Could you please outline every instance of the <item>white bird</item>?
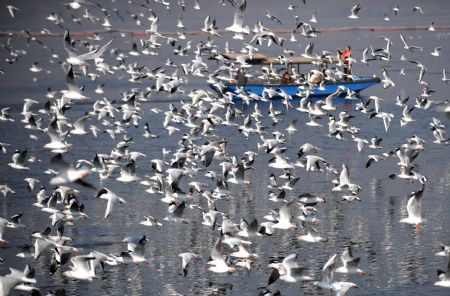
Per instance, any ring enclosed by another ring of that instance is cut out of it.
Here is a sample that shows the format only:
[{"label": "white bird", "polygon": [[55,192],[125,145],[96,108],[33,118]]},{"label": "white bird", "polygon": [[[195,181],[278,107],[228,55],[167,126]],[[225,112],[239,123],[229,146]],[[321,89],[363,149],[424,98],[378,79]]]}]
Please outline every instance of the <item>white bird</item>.
[{"label": "white bird", "polygon": [[294,230],[298,227],[293,223],[291,221],[291,210],[295,203],[294,199],[293,201],[288,202],[282,206],[279,210],[279,218],[277,222],[272,225],[272,228],[277,229],[281,229],[288,230],[286,229],[293,230]]},{"label": "white bird", "polygon": [[446,83],[448,83],[448,81],[450,81],[449,77],[448,79],[447,76],[445,67],[442,72],[442,76],[441,80]]},{"label": "white bird", "polygon": [[357,15],[361,8],[360,4],[359,3],[355,5],[354,5],[351,10],[351,15],[347,16],[349,17],[347,18],[356,19],[360,17]]},{"label": "white bird", "polygon": [[328,161],[323,158],[316,155],[307,155],[305,156],[306,160],[306,164],[305,168],[307,172],[312,171],[321,171],[320,164],[324,164],[327,165],[328,163]]},{"label": "white bird", "polygon": [[179,257],[183,258],[182,259],[182,269],[184,278],[187,275],[188,271],[188,266],[193,259],[200,259],[200,256],[194,253],[186,252],[184,253],[179,254]]},{"label": "white bird", "polygon": [[29,167],[25,167],[24,163],[26,159],[27,151],[26,149],[22,151],[20,150],[16,150],[12,157],[12,162],[10,163],[7,164],[12,168],[20,170],[29,170]]},{"label": "white bird", "polygon": [[137,182],[141,179],[140,178],[136,176],[136,164],[135,160],[131,159],[129,162],[122,166],[120,172],[120,176],[115,179],[122,182],[133,182],[133,183]]},{"label": "white bird", "polygon": [[412,60],[412,61],[409,62],[412,63],[416,64],[419,69],[420,69],[418,79],[417,81],[421,84],[425,85],[429,85],[428,84],[427,82],[423,80],[423,78],[425,74],[427,69],[426,68],[423,64],[417,61]]},{"label": "white bird", "polygon": [[86,177],[90,175],[90,169],[86,167],[75,168],[70,164],[63,160],[62,154],[58,154],[52,157],[50,161],[51,163],[59,173],[48,182],[52,185],[61,185],[69,183],[75,183],[88,188],[94,189],[96,190],[95,186],[83,180]]},{"label": "white bird", "polygon": [[40,183],[40,181],[34,178],[26,178],[23,180],[27,182],[27,187],[28,191],[33,191],[37,183]]},{"label": "white bird", "polygon": [[71,65],[76,65],[83,66],[87,65],[86,60],[93,60],[98,59],[106,51],[108,47],[112,42],[112,40],[102,46],[98,48],[83,54],[78,54],[73,47],[71,38],[68,30],[66,30],[64,36],[64,48],[69,56],[65,61]]},{"label": "white bird", "polygon": [[30,109],[33,104],[37,104],[38,102],[38,101],[27,98],[26,99],[25,97],[24,102],[23,108],[21,114],[23,114],[24,115],[29,113],[30,111]]},{"label": "white bird", "polygon": [[450,253],[450,246],[442,244],[439,244],[441,251],[440,251],[434,254],[436,255],[434,256],[449,257]]},{"label": "white bird", "polygon": [[124,239],[123,241],[128,243],[127,244],[128,252],[127,256],[131,257],[132,262],[136,264],[143,262],[143,263],[148,264],[149,264],[149,260],[145,259],[145,248],[147,241],[148,243],[148,239],[145,234],[141,236],[131,236]]},{"label": "white bird", "polygon": [[35,284],[37,279],[33,278],[27,277],[27,274],[18,270],[13,268],[9,268],[10,272],[9,274],[2,276],[0,276],[0,295],[7,295],[11,292],[10,291],[23,283]]},{"label": "white bird", "polygon": [[278,152],[277,152],[275,153],[274,154],[274,161],[270,162],[269,166],[273,168],[282,169],[294,169],[294,166],[287,161],[286,157],[282,154]]},{"label": "white bird", "polygon": [[387,132],[390,126],[390,124],[392,120],[393,117],[394,119],[394,115],[391,113],[384,112],[380,112],[376,114],[375,115],[375,117],[381,118],[383,120],[384,128],[385,126],[385,131]]},{"label": "white bird", "polygon": [[[7,243],[7,241],[3,239],[4,232],[6,228],[16,228],[20,227],[20,222],[18,223],[14,222],[13,219],[17,221],[18,217],[17,219],[17,215],[11,217],[11,221],[8,220],[2,217],[0,217],[0,245],[3,245]],[[19,217],[20,219],[20,216]]]},{"label": "white bird", "polygon": [[322,269],[321,281],[315,281],[313,284],[323,289],[329,290],[333,289],[332,285],[333,277],[336,265],[335,260],[337,254],[334,254],[326,263]]},{"label": "white bird", "polygon": [[450,258],[446,269],[446,270],[437,269],[437,273],[439,280],[438,282],[434,283],[435,286],[439,286],[443,287],[450,288]]},{"label": "white bird", "polygon": [[268,19],[273,21],[281,25],[282,25],[282,23],[276,16],[272,15],[271,14],[267,9],[265,14]]},{"label": "white bird", "polygon": [[337,293],[334,295],[339,296],[343,296],[347,293],[349,289],[353,287],[355,288],[359,288],[356,284],[349,282],[333,282],[332,285],[332,290],[333,290]]},{"label": "white bird", "polygon": [[99,198],[105,199],[108,201],[104,218],[106,219],[112,212],[114,208],[114,207],[117,203],[126,204],[126,201],[122,198],[118,196],[113,192],[107,188],[103,188],[97,192],[96,197]]},{"label": "white bird", "polygon": [[79,135],[85,135],[89,133],[85,129],[85,125],[86,121],[91,117],[89,116],[91,115],[87,114],[78,119],[73,125],[74,129],[73,128],[70,132],[70,134]]},{"label": "white bird", "polygon": [[397,95],[396,100],[396,105],[400,106],[401,107],[405,106],[406,102],[409,100],[409,96],[403,97],[399,95]]},{"label": "white bird", "polygon": [[420,226],[418,225],[424,221],[422,217],[421,218],[422,198],[423,192],[425,188],[424,184],[421,189],[415,192],[411,193],[407,203],[407,209],[408,217],[400,220],[401,223],[404,223],[416,225],[416,232],[420,232]]},{"label": "white bird", "polygon": [[63,136],[60,134],[58,126],[58,121],[57,116],[54,116],[50,122],[50,123],[47,129],[47,134],[50,138],[50,143],[45,144],[44,147],[50,149],[59,151],[61,150],[63,151],[72,145],[70,144],[69,144],[63,140]]},{"label": "white bird", "polygon": [[404,45],[404,47],[403,48],[409,51],[413,51],[417,49],[421,51],[424,49],[422,47],[414,46],[410,46],[407,44],[405,39],[402,33],[400,33],[400,37]]},{"label": "white bird", "polygon": [[372,57],[369,57],[369,52],[369,48],[365,48],[365,50],[363,52],[363,56],[361,60],[360,61],[365,64],[368,65],[368,62],[375,59],[373,56],[374,55],[370,55]]},{"label": "white bird", "polygon": [[213,247],[208,264],[211,265],[208,269],[211,271],[218,273],[231,273],[237,270],[235,267],[229,266],[224,257],[222,251],[222,245],[221,238],[218,238]]},{"label": "white bird", "polygon": [[368,144],[369,142],[365,139],[359,138],[353,135],[352,134],[353,142],[354,140],[357,144],[358,153],[359,152],[361,152],[364,148],[365,145],[363,144]]},{"label": "white bird", "polygon": [[20,11],[19,10],[17,7],[10,5],[5,6],[7,7],[8,11],[12,18],[16,17],[15,16],[16,11]]},{"label": "white bird", "polygon": [[14,118],[9,114],[9,110],[12,109],[9,107],[4,107],[6,108],[2,108],[1,111],[0,117],[0,121],[5,121],[14,122]]},{"label": "white bird", "polygon": [[242,244],[238,245],[238,250],[237,252],[233,252],[230,254],[230,258],[231,257],[242,259],[247,259],[254,260],[258,258],[259,257],[256,253],[252,253],[249,249],[249,246],[247,245]]},{"label": "white bird", "polygon": [[96,259],[96,257],[88,255],[80,255],[71,258],[72,265],[70,270],[63,273],[66,277],[70,277],[79,280],[87,280],[91,281],[96,278],[95,271],[93,267],[92,266],[91,261]]},{"label": "white bird", "polygon": [[305,276],[304,273],[306,270],[305,268],[301,268],[297,262],[298,256],[297,254],[290,254],[283,259],[281,263],[272,263],[268,266],[274,269],[273,270],[268,281],[268,285],[270,285],[279,279],[286,282],[292,283],[302,281],[310,281],[314,278],[307,276]]},{"label": "white bird", "polygon": [[381,149],[382,147],[380,146],[381,142],[383,139],[376,136],[370,139],[371,143],[369,146],[369,148],[376,149]]},{"label": "white bird", "polygon": [[63,97],[72,100],[85,100],[89,99],[86,96],[81,93],[81,89],[77,86],[75,82],[75,78],[72,65],[70,65],[67,72],[66,77],[66,84],[68,88],[67,90],[61,90],[61,93],[63,93]]},{"label": "white bird", "polygon": [[299,147],[299,152],[298,150],[297,156],[298,158],[302,157],[304,153],[317,153],[322,149],[309,143],[306,143]]},{"label": "white bird", "polygon": [[401,122],[401,126],[403,126],[409,123],[409,122],[416,121],[412,118],[411,113],[415,108],[416,107],[411,107],[405,106],[403,110],[402,117],[400,121]]},{"label": "white bird", "polygon": [[432,55],[436,57],[440,56],[440,54],[442,47],[435,47],[433,51],[434,52],[429,53]]},{"label": "white bird", "polygon": [[383,88],[385,88],[385,89],[391,86],[395,86],[395,84],[390,78],[388,75],[387,71],[384,68],[382,73],[383,75],[383,80],[380,81],[383,83]]},{"label": "white bird", "polygon": [[242,39],[243,38],[241,34],[249,34],[249,27],[247,26],[243,27],[243,21],[246,8],[247,5],[246,0],[243,0],[243,1],[236,11],[234,15],[234,18],[233,25],[226,28],[225,29],[225,30],[230,31],[237,33],[234,38],[238,39]]},{"label": "white bird", "polygon": [[448,145],[450,141],[450,138],[446,138],[445,133],[445,131],[434,126],[432,126],[433,135],[435,138],[436,139],[432,142],[438,144],[444,144]]},{"label": "white bird", "polygon": [[368,160],[365,167],[367,168],[374,162],[378,162],[385,159],[384,158],[383,156],[375,155],[368,155]]},{"label": "white bird", "polygon": [[163,224],[158,221],[157,219],[152,216],[144,216],[145,220],[138,223],[145,226],[154,226],[158,229],[160,229],[160,228]]},{"label": "white bird", "polygon": [[419,11],[422,15],[423,13],[423,11],[421,7],[419,6],[414,6],[413,8],[413,12]]},{"label": "white bird", "polygon": [[339,273],[354,274],[360,275],[364,275],[364,271],[359,268],[358,269],[359,260],[360,262],[360,257],[355,257],[352,255],[352,251],[351,246],[348,246],[342,254],[340,258],[342,263],[342,266],[337,268],[335,271]]},{"label": "white bird", "polygon": [[317,23],[317,15],[316,11],[314,11],[312,16],[310,20],[311,22],[316,23]]},{"label": "white bird", "polygon": [[0,193],[3,194],[4,197],[6,197],[6,195],[10,193],[13,194],[15,193],[15,191],[7,185],[6,184],[2,184],[1,186],[0,184]]},{"label": "white bird", "polygon": [[302,222],[303,226],[307,233],[304,235],[299,236],[297,239],[307,242],[314,243],[319,242],[323,242],[323,243],[328,241],[328,239],[321,237],[316,229],[308,222]]},{"label": "white bird", "polygon": [[349,175],[349,171],[347,165],[343,162],[342,167],[342,168],[339,179],[335,184],[335,187],[331,190],[334,191],[340,191],[347,190],[353,193],[358,193],[361,189],[359,185],[351,183]]}]

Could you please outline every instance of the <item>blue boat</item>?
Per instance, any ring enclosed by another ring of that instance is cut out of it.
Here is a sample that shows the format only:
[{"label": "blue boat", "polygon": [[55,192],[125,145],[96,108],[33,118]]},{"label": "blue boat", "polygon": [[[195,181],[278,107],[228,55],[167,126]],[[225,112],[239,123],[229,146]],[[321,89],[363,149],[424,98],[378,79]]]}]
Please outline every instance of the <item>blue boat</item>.
[{"label": "blue boat", "polygon": [[[326,96],[336,92],[339,87],[343,86],[355,92],[359,92],[369,87],[380,83],[380,79],[377,77],[356,77],[351,81],[346,81],[326,82],[319,88],[310,91],[310,96]],[[295,97],[300,93],[305,92],[301,85],[297,84],[291,84],[269,83],[259,82],[242,84],[229,82],[226,85],[227,90],[235,93],[243,90],[254,93],[261,96],[264,90],[272,88],[277,91],[281,90],[285,92],[289,95]]]},{"label": "blue boat", "polygon": [[[293,97],[305,96],[308,91],[310,96],[326,96],[336,92],[339,88],[348,89],[354,92],[359,92],[369,87],[380,83],[379,77],[364,77],[358,76],[351,79],[336,81],[326,81],[315,88],[309,90],[305,89],[303,85],[296,83],[282,83],[281,80],[275,80],[261,81],[263,80],[247,81],[247,78],[229,81],[226,85],[226,90],[237,93],[243,90],[261,96],[265,90],[272,89],[279,93],[282,91]],[[338,61],[336,56],[326,58],[290,57],[284,61],[277,58],[269,58],[261,54],[256,54],[251,56],[245,55],[245,63],[252,65],[261,65],[259,66],[270,65],[296,65],[299,74],[301,64],[311,64],[318,65],[320,69],[325,67]],[[231,60],[242,60],[242,54],[226,54],[224,57]],[[342,92],[343,95],[347,92]]]}]

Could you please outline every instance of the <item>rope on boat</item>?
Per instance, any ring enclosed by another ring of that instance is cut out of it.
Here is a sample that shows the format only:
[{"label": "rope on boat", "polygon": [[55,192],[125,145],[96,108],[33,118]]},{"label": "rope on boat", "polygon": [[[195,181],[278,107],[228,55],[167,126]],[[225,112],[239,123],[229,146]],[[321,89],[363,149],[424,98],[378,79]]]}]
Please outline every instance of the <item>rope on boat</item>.
[{"label": "rope on boat", "polygon": [[[428,30],[429,26],[393,26],[389,27],[383,26],[365,26],[361,27],[352,27],[330,28],[317,29],[318,33],[323,33],[327,34],[354,31],[388,32],[401,31],[419,31]],[[135,37],[144,37],[149,36],[152,34],[145,31],[139,30],[109,29],[110,30],[104,29],[105,30],[82,31],[74,31],[69,33],[73,36],[82,37],[92,36],[98,34],[112,34],[116,33],[121,34],[128,34]],[[0,37],[20,37],[24,38],[35,37],[55,37],[64,36],[63,32],[56,33],[50,32],[7,31],[6,31],[0,31]],[[183,35],[192,36],[197,36],[208,35],[208,33],[201,31],[185,31]],[[281,29],[277,30],[270,30],[276,34],[289,34],[293,31],[289,29]],[[443,31],[450,30],[450,25],[443,25],[439,26],[435,26],[435,31]],[[176,35],[178,32],[161,32],[160,35],[167,37]],[[222,29],[217,31],[221,34],[230,34],[234,33]]]}]

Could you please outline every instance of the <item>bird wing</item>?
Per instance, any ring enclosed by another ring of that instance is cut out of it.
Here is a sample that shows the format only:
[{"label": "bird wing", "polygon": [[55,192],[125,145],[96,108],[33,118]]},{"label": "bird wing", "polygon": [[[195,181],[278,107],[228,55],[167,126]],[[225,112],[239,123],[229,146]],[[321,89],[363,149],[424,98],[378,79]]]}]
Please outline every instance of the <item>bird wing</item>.
[{"label": "bird wing", "polygon": [[80,118],[73,124],[76,129],[84,130],[85,123],[90,116],[91,115],[86,115]]},{"label": "bird wing", "polygon": [[408,200],[407,204],[407,208],[408,216],[411,217],[415,217],[419,218],[421,214],[421,195],[412,195]]},{"label": "bird wing", "polygon": [[23,150],[25,151],[22,151],[18,154],[17,155],[15,159],[15,162],[14,159],[12,160],[16,163],[20,164],[24,163],[25,159],[26,161],[27,150]]},{"label": "bird wing", "polygon": [[61,136],[58,131],[57,121],[57,117],[55,116],[54,116],[49,125],[47,129],[47,133],[50,138],[51,142],[61,142],[62,140]]},{"label": "bird wing", "polygon": [[95,259],[95,257],[85,255],[82,255],[78,256],[72,257],[71,261],[73,264],[75,269],[78,270],[82,271],[87,273],[90,272],[90,266],[89,261]]},{"label": "bird wing", "polygon": [[246,4],[246,0],[243,0],[242,4],[239,6],[234,15],[234,18],[233,25],[236,26],[242,27],[243,25],[243,20],[246,8],[247,2]]},{"label": "bird wing", "polygon": [[291,208],[293,207],[294,203],[294,201],[290,201],[281,207],[279,211],[279,222],[281,223],[285,223],[285,222],[289,223],[291,219]]},{"label": "bird wing", "polygon": [[345,163],[342,165],[342,169],[340,175],[339,181],[341,186],[343,185],[350,184],[349,173],[347,165]]},{"label": "bird wing", "polygon": [[141,238],[140,238],[134,250],[133,254],[134,254],[140,257],[144,257],[145,253],[145,247],[147,240],[148,239],[144,236]]},{"label": "bird wing", "polygon": [[113,210],[115,204],[119,202],[119,200],[117,196],[112,196],[111,194],[107,195],[109,196],[106,209],[105,215],[104,217],[105,219],[110,215]]},{"label": "bird wing", "polygon": [[76,56],[77,52],[76,51],[73,47],[72,44],[72,40],[71,38],[68,30],[66,30],[64,36],[64,43],[63,43],[65,51],[68,53],[70,57]]},{"label": "bird wing", "polygon": [[405,47],[405,48],[409,48],[409,47],[406,42],[402,33],[400,33],[400,37]]},{"label": "bird wing", "polygon": [[8,222],[7,220],[1,217],[0,218],[0,240],[4,239],[3,238],[3,234]]},{"label": "bird wing", "polygon": [[83,54],[77,56],[77,58],[84,61],[85,60],[97,59],[98,58],[106,51],[108,47],[112,42],[114,40],[110,40],[109,42],[99,48]]},{"label": "bird wing", "polygon": [[70,65],[66,75],[66,79],[65,81],[68,87],[69,91],[77,92],[80,91],[80,90],[76,84],[75,83],[74,76],[73,67],[74,66]]},{"label": "bird wing", "polygon": [[288,270],[294,268],[299,268],[299,264],[296,262],[297,256],[298,255],[294,253],[289,255],[283,259],[282,263],[285,267],[287,271]]},{"label": "bird wing", "polygon": [[327,261],[322,270],[322,280],[326,281],[327,283],[331,283],[333,279],[333,276],[335,268],[335,259],[337,255],[338,254],[335,254]]},{"label": "bird wing", "polygon": [[217,262],[226,263],[223,257],[222,252],[222,245],[221,238],[218,238],[214,245],[210,256],[211,260]]}]

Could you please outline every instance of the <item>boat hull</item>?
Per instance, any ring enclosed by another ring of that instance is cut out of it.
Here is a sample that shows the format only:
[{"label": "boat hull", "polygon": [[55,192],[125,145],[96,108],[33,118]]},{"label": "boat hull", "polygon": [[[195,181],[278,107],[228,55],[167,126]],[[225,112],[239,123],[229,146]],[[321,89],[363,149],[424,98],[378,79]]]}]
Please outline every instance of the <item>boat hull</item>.
[{"label": "boat hull", "polygon": [[[352,81],[344,81],[333,83],[325,83],[323,89],[316,89],[311,92],[311,96],[326,96],[336,92],[339,86],[344,86],[355,92],[359,92],[369,87],[380,83],[380,79],[375,77],[376,78],[367,78],[359,77]],[[242,88],[246,91],[254,93],[261,96],[264,90],[264,89],[271,88],[276,89],[274,90],[280,89],[292,96],[298,96],[298,91],[303,92],[303,91],[298,84],[273,84],[269,83],[267,84],[263,83],[259,84],[249,84],[243,85],[236,83],[230,83],[226,85],[228,91],[237,92]],[[345,95],[345,92],[342,94]]]}]

